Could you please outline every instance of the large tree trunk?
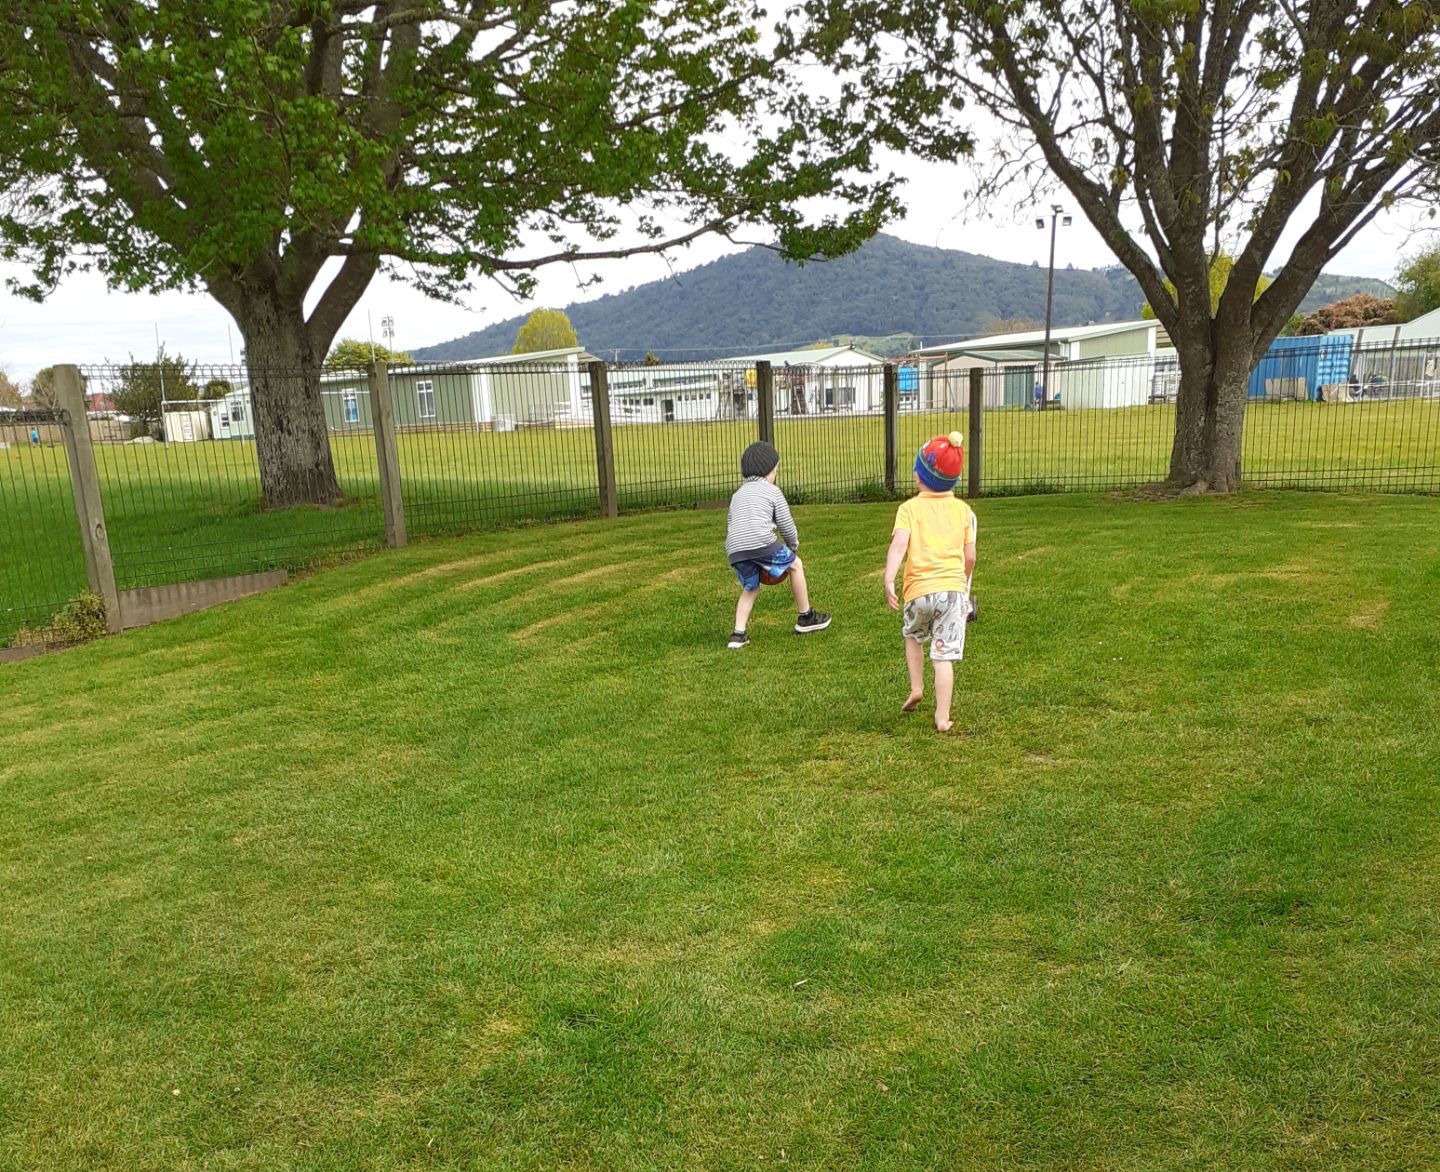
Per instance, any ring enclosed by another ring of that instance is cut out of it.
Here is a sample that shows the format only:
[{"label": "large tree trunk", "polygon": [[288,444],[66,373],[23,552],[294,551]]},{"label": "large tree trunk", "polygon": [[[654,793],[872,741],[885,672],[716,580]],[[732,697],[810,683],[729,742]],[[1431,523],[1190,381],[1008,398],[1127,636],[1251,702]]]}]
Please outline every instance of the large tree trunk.
[{"label": "large tree trunk", "polygon": [[320,390],[322,354],[314,354],[301,303],[290,304],[277,288],[246,289],[236,315],[245,343],[246,363],[251,385],[262,500],[266,508],[281,508],[301,504],[334,505],[343,498],[334,469]]},{"label": "large tree trunk", "polygon": [[1247,329],[1230,330],[1207,321],[1184,330],[1176,339],[1181,374],[1177,403],[1177,416],[1169,479],[1171,486],[1187,491],[1225,493],[1240,489],[1243,425],[1253,353],[1251,332]]}]

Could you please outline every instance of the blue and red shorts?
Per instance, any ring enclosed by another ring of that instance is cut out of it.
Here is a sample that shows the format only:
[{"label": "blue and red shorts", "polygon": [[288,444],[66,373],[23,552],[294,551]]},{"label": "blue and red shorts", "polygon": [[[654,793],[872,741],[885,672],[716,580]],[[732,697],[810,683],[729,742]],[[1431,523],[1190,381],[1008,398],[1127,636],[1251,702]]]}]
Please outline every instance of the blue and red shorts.
[{"label": "blue and red shorts", "polygon": [[764,560],[747,560],[731,564],[744,590],[749,591],[755,590],[762,584],[778,584],[787,578],[797,557],[796,553],[790,548],[784,546]]}]

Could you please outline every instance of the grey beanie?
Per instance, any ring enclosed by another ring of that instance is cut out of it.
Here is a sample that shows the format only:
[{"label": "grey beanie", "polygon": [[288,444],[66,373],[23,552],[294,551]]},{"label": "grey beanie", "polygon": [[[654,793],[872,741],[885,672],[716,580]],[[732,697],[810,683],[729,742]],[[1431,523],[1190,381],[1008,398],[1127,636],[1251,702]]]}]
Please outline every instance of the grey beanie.
[{"label": "grey beanie", "polygon": [[741,455],[740,466],[742,477],[746,478],[767,476],[780,462],[779,453],[773,445],[764,441],[757,441],[750,444]]}]

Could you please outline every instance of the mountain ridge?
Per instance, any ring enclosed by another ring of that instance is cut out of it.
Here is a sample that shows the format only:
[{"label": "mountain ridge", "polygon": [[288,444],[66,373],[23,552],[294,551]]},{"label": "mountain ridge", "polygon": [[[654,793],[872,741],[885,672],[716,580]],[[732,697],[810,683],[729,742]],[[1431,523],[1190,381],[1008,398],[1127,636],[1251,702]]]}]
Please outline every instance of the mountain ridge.
[{"label": "mountain ridge", "polygon": [[[767,249],[751,247],[676,275],[564,307],[582,344],[593,354],[621,361],[638,361],[649,350],[668,360],[706,360],[794,348],[840,339],[870,344],[878,354],[902,353],[918,344],[982,335],[996,322],[1043,321],[1047,270],[1040,265],[1003,261],[963,251],[913,244],[882,233],[849,256],[833,261],[791,265]],[[1144,299],[1134,278],[1119,265],[1100,269],[1056,268],[1053,321],[1057,327],[1137,318]],[[411,350],[419,361],[454,361],[507,354],[526,315],[522,314],[446,342]],[[1393,293],[1383,281],[1323,274],[1301,308],[1302,313],[1354,292]]]}]

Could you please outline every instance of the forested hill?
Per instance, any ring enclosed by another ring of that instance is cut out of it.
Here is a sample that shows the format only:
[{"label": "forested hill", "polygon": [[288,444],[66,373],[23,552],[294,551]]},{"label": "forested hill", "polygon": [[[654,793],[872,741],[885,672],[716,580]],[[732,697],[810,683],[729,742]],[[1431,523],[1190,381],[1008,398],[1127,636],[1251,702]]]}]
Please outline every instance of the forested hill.
[{"label": "forested hill", "polygon": [[[650,350],[667,360],[698,360],[797,347],[828,339],[852,339],[881,353],[901,353],[914,344],[976,335],[1002,324],[1043,321],[1047,269],[958,251],[918,245],[881,234],[852,255],[833,262],[792,265],[765,249],[753,248],[663,280],[565,307],[582,344],[600,357],[637,360]],[[1135,281],[1123,268],[1076,270],[1061,267],[1055,277],[1054,321],[1058,326],[1137,318],[1143,298]],[[419,360],[440,361],[494,356],[510,352],[523,315],[445,343],[412,351]],[[1376,292],[1376,282],[1326,275],[1306,303],[1306,310],[1356,291]]]}]

